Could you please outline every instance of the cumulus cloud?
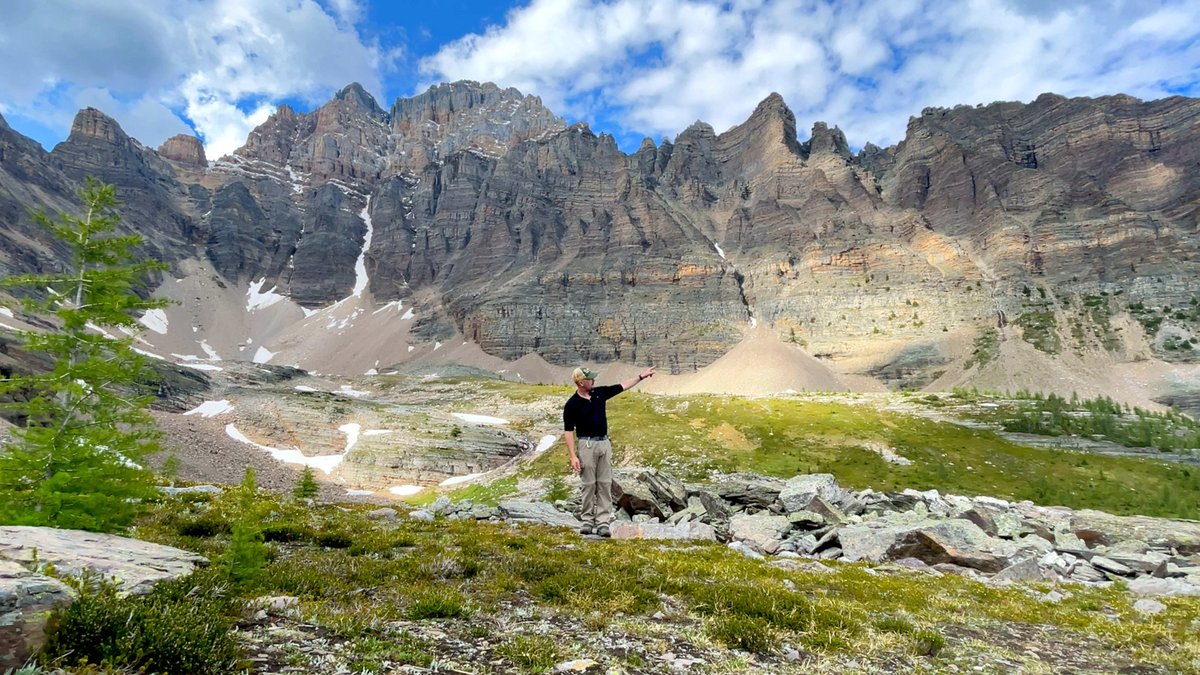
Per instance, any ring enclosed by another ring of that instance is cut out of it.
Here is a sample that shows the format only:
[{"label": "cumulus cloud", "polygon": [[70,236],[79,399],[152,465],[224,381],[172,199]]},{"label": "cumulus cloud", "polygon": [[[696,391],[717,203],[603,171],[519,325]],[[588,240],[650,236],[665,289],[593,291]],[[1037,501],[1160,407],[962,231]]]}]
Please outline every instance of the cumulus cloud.
[{"label": "cumulus cloud", "polygon": [[292,98],[316,104],[350,81],[359,81],[370,90],[380,92],[379,71],[388,55],[375,45],[365,44],[353,26],[362,16],[362,5],[355,0],[332,0],[326,7],[312,0],[161,0],[152,4],[130,0],[62,0],[53,3],[36,0],[8,0],[0,34],[0,95],[8,111],[64,130],[79,105],[92,105],[115,117],[127,131],[148,145],[156,145],[170,135],[194,128],[204,141],[210,158],[226,154],[243,143],[249,130],[263,121],[278,101]]},{"label": "cumulus cloud", "polygon": [[782,94],[804,126],[818,120],[842,126],[853,145],[894,143],[902,138],[908,118],[925,107],[1032,99],[1047,90],[1069,96],[1126,93],[1149,99],[1196,88],[1200,63],[1200,0],[1145,0],[1140,2],[1064,0],[1055,4],[1028,0],[845,0],[836,4],[815,0],[536,0],[509,12],[501,24],[451,42],[419,64],[428,80],[474,79],[495,82],[541,96],[554,110],[581,119],[610,119],[623,133],[674,135],[698,118],[722,130],[745,119],[762,98],[774,90]]}]

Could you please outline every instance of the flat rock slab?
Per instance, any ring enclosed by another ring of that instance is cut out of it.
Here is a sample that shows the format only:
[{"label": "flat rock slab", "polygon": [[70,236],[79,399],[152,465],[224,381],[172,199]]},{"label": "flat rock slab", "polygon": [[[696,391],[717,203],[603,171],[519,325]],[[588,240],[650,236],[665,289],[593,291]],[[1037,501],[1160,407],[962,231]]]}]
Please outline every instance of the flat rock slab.
[{"label": "flat rock slab", "polygon": [[504,501],[499,503],[498,510],[502,518],[508,521],[541,523],[547,525],[577,529],[582,526],[582,522],[573,515],[556,509],[553,505],[543,502]]},{"label": "flat rock slab", "polygon": [[611,527],[611,536],[615,539],[666,539],[670,540],[689,539],[713,541],[717,540],[716,532],[712,526],[698,521],[691,521],[672,524],[654,523],[614,522]]},{"label": "flat rock slab", "polygon": [[0,559],[26,564],[34,562],[52,564],[59,575],[77,577],[89,572],[114,582],[121,593],[138,594],[148,592],[158,581],[185,576],[197,567],[209,563],[203,556],[176,548],[114,535],[44,527],[0,526]]}]

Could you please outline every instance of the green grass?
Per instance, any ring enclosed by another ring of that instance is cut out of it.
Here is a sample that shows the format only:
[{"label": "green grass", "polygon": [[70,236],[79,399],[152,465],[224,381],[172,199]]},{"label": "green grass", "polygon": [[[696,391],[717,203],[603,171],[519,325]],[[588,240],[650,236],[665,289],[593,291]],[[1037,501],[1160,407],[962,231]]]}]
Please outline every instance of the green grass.
[{"label": "green grass", "polygon": [[[1115,513],[1200,518],[1200,469],[1133,458],[1103,456],[1024,446],[1010,442],[991,432],[882,409],[863,396],[860,404],[802,399],[747,399],[711,396],[662,397],[631,393],[609,402],[609,417],[614,436],[614,462],[658,467],[685,480],[701,480],[713,472],[751,471],[784,478],[803,473],[832,473],[844,487],[888,491],[936,489],[953,494],[994,496],[1012,500],[1029,499],[1041,504],[1100,509]],[[566,463],[565,450],[560,444],[543,455],[528,470],[535,476],[549,477],[561,474]],[[885,446],[914,462],[909,467],[890,464],[869,448]]]},{"label": "green grass", "polygon": [[[816,655],[850,654],[864,662],[893,663],[902,658],[906,670],[936,667],[944,654],[962,654],[953,636],[1002,626],[1054,631],[1057,640],[1070,641],[1081,635],[1099,641],[1099,658],[1119,657],[1182,672],[1200,656],[1200,638],[1193,627],[1200,618],[1200,598],[1164,598],[1168,611],[1147,617],[1132,609],[1132,598],[1118,588],[1065,587],[1061,603],[1040,602],[1020,588],[995,588],[959,577],[874,573],[864,564],[830,564],[831,573],[779,569],[747,558],[721,545],[691,542],[585,541],[566,530],[469,521],[379,523],[365,519],[366,506],[306,508],[265,498],[266,526],[288,523],[297,530],[347,532],[354,540],[349,548],[326,549],[311,543],[272,543],[272,560],[250,586],[236,589],[244,597],[298,595],[303,620],[320,628],[331,640],[345,642],[353,661],[365,669],[385,661],[423,665],[439,660],[438,647],[412,638],[410,622],[431,622],[467,641],[489,636],[496,617],[517,607],[522,617],[565,627],[566,634],[529,635],[519,630],[501,641],[495,653],[525,672],[542,672],[566,658],[605,658],[602,653],[588,652],[578,639],[583,626],[587,635],[640,631],[654,649],[653,635],[670,634],[673,641],[693,640],[771,657],[786,642]],[[138,533],[153,540],[218,554],[229,544],[225,533],[203,540],[179,534],[177,527],[195,507],[169,500],[141,520]],[[633,664],[649,654],[636,652],[621,657]],[[380,555],[398,541],[407,543],[392,555]]]}]

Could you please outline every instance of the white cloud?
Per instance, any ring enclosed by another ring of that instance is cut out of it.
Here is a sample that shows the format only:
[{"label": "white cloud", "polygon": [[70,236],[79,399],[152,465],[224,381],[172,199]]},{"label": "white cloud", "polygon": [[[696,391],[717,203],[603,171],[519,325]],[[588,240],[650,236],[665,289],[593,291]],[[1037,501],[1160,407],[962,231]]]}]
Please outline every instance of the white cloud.
[{"label": "white cloud", "polygon": [[710,0],[535,0],[508,13],[503,24],[454,41],[420,63],[423,74],[430,80],[471,79],[489,81],[539,95],[551,108],[582,120],[610,119],[624,131],[655,136],[676,134],[698,118],[721,130],[742,121],[771,90],[781,93],[797,115],[801,138],[817,119],[841,126],[855,146],[870,141],[886,145],[902,139],[907,120],[926,106],[987,103],[999,100],[1031,100],[1047,90],[1069,96],[1128,93],[1148,99],[1171,94],[1176,86],[1195,87],[1200,67],[1200,0],[1146,0],[1142,2],[1035,2],[1031,0],[846,0],[836,3],[798,0],[723,2]]},{"label": "white cloud", "polygon": [[264,120],[277,102],[293,98],[317,104],[351,81],[360,81],[369,91],[381,91],[380,70],[390,55],[362,40],[353,25],[362,18],[362,5],[355,0],[331,0],[328,11],[314,0],[163,0],[149,4],[135,0],[63,0],[54,4],[37,0],[8,0],[0,32],[0,97],[13,112],[65,130],[79,104],[90,104],[115,117],[129,133],[151,147],[174,133],[187,132],[187,119],[205,141],[208,157],[218,157],[242,145],[250,128]]}]

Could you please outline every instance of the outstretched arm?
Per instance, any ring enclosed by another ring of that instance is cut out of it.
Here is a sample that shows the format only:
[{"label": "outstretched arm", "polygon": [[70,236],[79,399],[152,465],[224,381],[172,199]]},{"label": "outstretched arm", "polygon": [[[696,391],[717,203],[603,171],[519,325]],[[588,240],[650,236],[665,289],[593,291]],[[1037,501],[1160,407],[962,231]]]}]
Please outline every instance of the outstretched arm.
[{"label": "outstretched arm", "polygon": [[623,390],[628,390],[635,386],[643,380],[652,377],[655,372],[655,367],[652,366],[637,376],[629,379],[620,383]]}]

